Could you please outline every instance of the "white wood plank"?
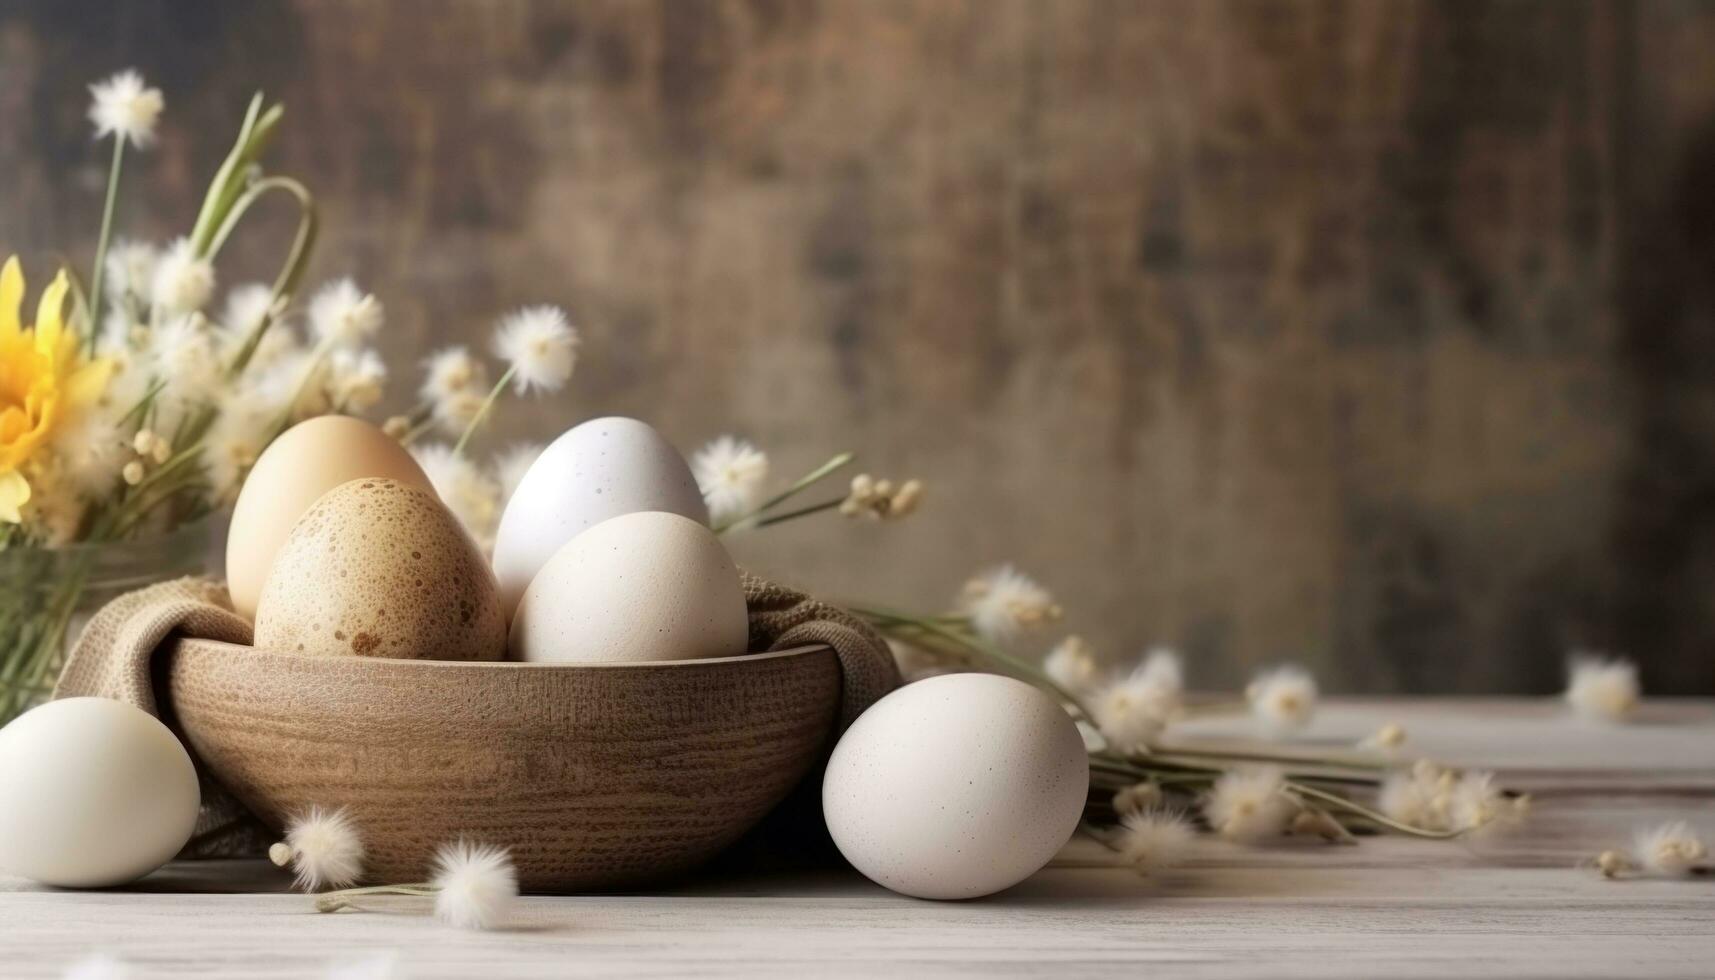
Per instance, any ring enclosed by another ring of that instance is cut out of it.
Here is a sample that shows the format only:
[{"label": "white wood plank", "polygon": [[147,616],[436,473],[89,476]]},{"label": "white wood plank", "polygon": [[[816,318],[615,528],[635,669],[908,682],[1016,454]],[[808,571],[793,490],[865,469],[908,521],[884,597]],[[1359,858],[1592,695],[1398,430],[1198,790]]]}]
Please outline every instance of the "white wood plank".
[{"label": "white wood plank", "polygon": [[[46,891],[15,879],[0,879],[0,975],[49,978],[92,949],[116,952],[146,977],[314,977],[335,961],[390,950],[403,977],[714,976],[1143,976],[1155,971],[1190,977],[1710,977],[1715,969],[1715,879],[1606,881],[1578,863],[1643,822],[1683,816],[1715,836],[1715,701],[1665,704],[1655,723],[1617,729],[1588,729],[1545,702],[1369,702],[1331,706],[1309,736],[1330,743],[1353,740],[1388,719],[1407,725],[1416,743],[1470,764],[1492,760],[1540,794],[1536,811],[1525,833],[1466,846],[1384,837],[1346,848],[1294,841],[1260,849],[1204,840],[1191,866],[1154,880],[1119,871],[1051,869],[1000,897],[969,903],[928,903],[897,897],[847,872],[692,880],[644,894],[526,898],[513,931],[473,935],[437,927],[408,902],[396,899],[385,913],[316,915],[303,897],[285,893],[281,874],[256,862],[175,865],[130,889],[87,893]],[[1210,737],[1243,729],[1210,720],[1196,723]]]}]

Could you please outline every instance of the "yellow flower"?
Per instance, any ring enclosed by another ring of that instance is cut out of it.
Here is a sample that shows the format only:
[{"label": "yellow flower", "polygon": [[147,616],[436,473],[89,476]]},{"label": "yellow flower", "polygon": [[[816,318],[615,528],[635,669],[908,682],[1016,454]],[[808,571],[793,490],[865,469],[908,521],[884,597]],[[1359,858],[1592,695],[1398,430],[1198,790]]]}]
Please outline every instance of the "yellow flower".
[{"label": "yellow flower", "polygon": [[111,364],[103,359],[84,361],[76,331],[67,328],[62,316],[69,285],[63,269],[41,296],[33,329],[22,328],[19,312],[26,286],[17,257],[13,256],[0,271],[0,522],[17,523],[21,520],[20,508],[30,500],[31,489],[22,469],[59,424],[99,399],[111,372]]}]

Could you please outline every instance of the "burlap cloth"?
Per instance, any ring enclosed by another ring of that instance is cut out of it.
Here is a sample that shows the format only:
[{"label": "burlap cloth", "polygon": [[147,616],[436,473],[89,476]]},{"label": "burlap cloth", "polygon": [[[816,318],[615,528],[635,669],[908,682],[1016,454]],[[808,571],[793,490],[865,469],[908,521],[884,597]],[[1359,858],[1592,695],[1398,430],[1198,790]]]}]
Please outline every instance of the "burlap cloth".
[{"label": "burlap cloth", "polygon": [[[233,611],[225,586],[207,579],[186,578],[159,584],[118,597],[95,614],[80,637],[62,672],[54,697],[99,696],[124,701],[161,717],[154,655],[171,636],[186,636],[249,645],[252,641],[252,624]],[[866,708],[899,684],[899,672],[884,640],[850,613],[747,573],[742,580],[749,611],[750,650],[765,651],[822,643],[834,649],[843,672],[839,729],[843,731]],[[226,856],[256,852],[266,847],[270,834],[206,773],[202,773],[202,814],[185,856]]]}]

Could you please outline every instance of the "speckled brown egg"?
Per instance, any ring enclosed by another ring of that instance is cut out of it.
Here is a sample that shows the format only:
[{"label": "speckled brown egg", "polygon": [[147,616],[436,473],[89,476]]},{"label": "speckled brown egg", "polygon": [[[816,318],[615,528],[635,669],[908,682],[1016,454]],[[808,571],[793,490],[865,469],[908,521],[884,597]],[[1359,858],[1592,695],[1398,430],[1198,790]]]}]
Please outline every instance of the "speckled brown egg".
[{"label": "speckled brown egg", "polygon": [[491,568],[456,519],[431,492],[390,479],[366,478],[344,483],[320,497],[295,524],[274,561],[258,600],[254,641],[260,648],[316,654],[440,660],[499,660],[506,653],[507,629]]}]

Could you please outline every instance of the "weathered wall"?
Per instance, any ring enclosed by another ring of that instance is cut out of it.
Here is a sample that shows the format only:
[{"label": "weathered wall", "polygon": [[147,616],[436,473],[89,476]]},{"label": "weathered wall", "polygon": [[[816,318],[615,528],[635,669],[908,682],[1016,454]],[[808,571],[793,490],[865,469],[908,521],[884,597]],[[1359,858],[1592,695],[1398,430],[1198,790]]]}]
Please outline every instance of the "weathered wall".
[{"label": "weathered wall", "polygon": [[[169,92],[162,144],[128,173],[128,228],[162,238],[185,227],[254,87],[285,99],[289,122],[270,159],[318,191],[328,225],[316,272],[353,271],[386,299],[396,367],[434,344],[483,336],[494,313],[529,300],[564,303],[587,335],[586,357],[569,395],[509,412],[506,434],[547,436],[591,412],[637,413],[687,446],[729,429],[760,441],[784,475],[849,445],[884,472],[926,477],[931,506],[897,529],[826,523],[777,529],[739,546],[748,562],[831,593],[938,602],[975,567],[1011,558],[1061,591],[1076,625],[1117,657],[1157,639],[1184,646],[1197,682],[1229,682],[1280,656],[1307,660],[1340,690],[1553,690],[1569,644],[1611,646],[1642,659],[1651,688],[1715,693],[1715,7],[1700,4],[1031,2],[179,3],[10,2],[0,12],[0,244],[37,255],[91,252],[103,173],[83,118],[85,82],[132,64]],[[222,275],[261,271],[286,224],[260,225]]]}]

